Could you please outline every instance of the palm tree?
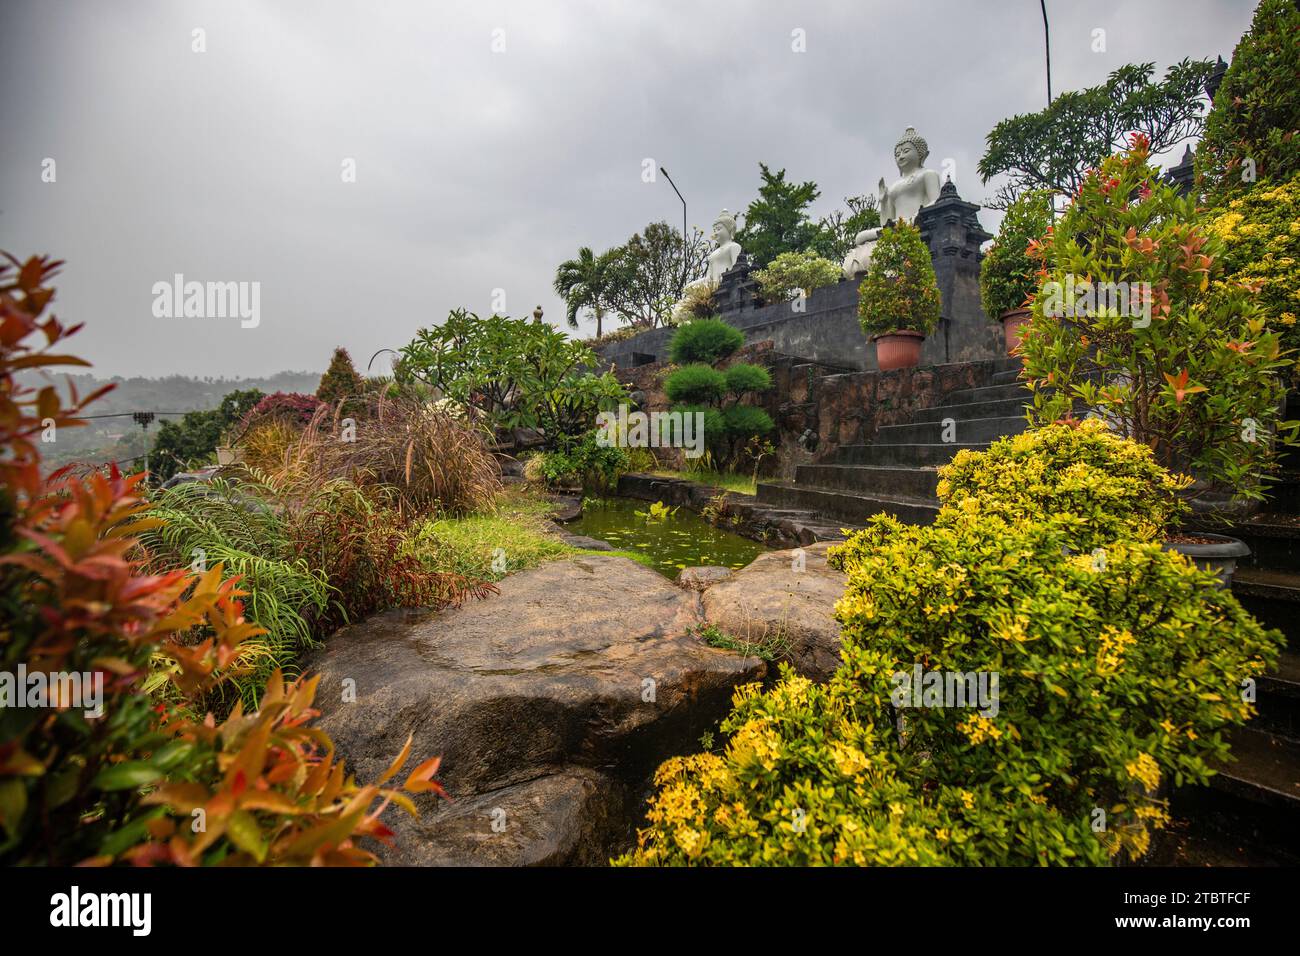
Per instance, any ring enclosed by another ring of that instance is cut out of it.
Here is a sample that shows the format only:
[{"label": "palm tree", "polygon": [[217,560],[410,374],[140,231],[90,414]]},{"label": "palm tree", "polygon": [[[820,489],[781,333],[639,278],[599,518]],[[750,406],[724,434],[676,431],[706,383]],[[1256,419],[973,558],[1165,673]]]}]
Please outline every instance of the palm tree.
[{"label": "palm tree", "polygon": [[591,248],[583,246],[579,250],[577,258],[565,261],[558,267],[554,284],[555,293],[566,301],[566,321],[570,328],[578,329],[578,313],[584,309],[589,310],[595,318],[597,339],[601,336],[603,316],[609,311],[607,299],[607,287],[610,277],[610,253],[596,256]]}]

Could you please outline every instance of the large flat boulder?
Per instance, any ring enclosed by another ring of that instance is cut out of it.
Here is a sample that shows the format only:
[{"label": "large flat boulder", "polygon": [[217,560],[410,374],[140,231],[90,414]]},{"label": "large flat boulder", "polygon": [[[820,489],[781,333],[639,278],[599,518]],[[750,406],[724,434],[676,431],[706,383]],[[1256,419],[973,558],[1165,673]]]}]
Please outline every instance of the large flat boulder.
[{"label": "large flat boulder", "polygon": [[783,656],[800,674],[824,682],[839,665],[840,627],[833,615],[834,605],[845,592],[846,575],[828,566],[825,552],[834,542],[821,542],[799,549],[767,552],[726,580],[708,587],[701,596],[706,620],[731,636],[753,643],[765,643],[783,648]]},{"label": "large flat boulder", "polygon": [[[416,842],[380,854],[407,863],[545,862],[568,856],[582,857],[624,828],[626,817],[609,803],[619,786],[637,786],[663,757],[691,750],[701,733],[727,711],[734,686],[763,677],[762,662],[708,646],[687,632],[700,623],[699,598],[631,559],[610,556],[578,556],[505,578],[497,595],[445,611],[389,611],[337,631],[306,666],[321,675],[317,698],[322,725],[362,780],[379,774],[413,732],[413,759],[442,754],[441,782],[468,815],[462,819],[427,796],[419,801],[430,815]],[[529,821],[536,835],[510,850],[500,841],[480,844],[467,835],[483,819],[477,799],[493,794],[510,820]],[[558,803],[544,812],[527,810],[540,791]],[[615,786],[594,788],[586,769],[608,778]],[[411,828],[395,816],[390,825],[409,838]],[[479,847],[495,847],[486,859],[478,855]],[[463,824],[437,826],[439,818]]]}]

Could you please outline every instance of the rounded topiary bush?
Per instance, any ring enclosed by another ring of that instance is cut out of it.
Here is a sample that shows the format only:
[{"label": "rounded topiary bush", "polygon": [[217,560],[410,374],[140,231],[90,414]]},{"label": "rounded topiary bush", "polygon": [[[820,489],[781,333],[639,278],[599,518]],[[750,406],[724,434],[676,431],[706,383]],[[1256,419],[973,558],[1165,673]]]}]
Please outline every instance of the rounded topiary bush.
[{"label": "rounded topiary bush", "polygon": [[[705,445],[712,450],[719,450],[724,442],[726,427],[722,412],[717,408],[699,404],[691,404],[673,408],[673,412],[680,412],[683,416],[700,414],[704,417],[699,421],[700,427],[698,431],[702,432]],[[664,434],[665,441],[671,436]]]},{"label": "rounded topiary bush", "polygon": [[997,517],[1011,523],[1045,523],[1061,531],[1068,548],[1086,552],[1119,539],[1153,540],[1164,537],[1187,507],[1178,494],[1190,480],[1172,474],[1157,463],[1149,447],[1118,437],[1099,418],[1076,422],[1060,422],[998,440],[982,453],[963,448],[939,473],[938,496],[945,505],[938,522],[956,521],[973,512]]},{"label": "rounded topiary bush", "polygon": [[753,392],[764,391],[771,387],[771,376],[767,369],[757,365],[746,363],[737,363],[725,370],[727,391],[737,395]]},{"label": "rounded topiary bush", "polygon": [[694,364],[685,366],[671,373],[665,381],[664,386],[668,399],[675,403],[702,404],[714,403],[720,401],[727,391],[727,379],[723,373],[705,364]]},{"label": "rounded topiary bush", "polygon": [[672,362],[681,365],[696,363],[712,364],[732,354],[744,344],[744,336],[739,330],[719,319],[699,319],[679,327],[670,341],[669,351]]},{"label": "rounded topiary bush", "polygon": [[[1152,542],[1119,541],[1107,546],[1107,562],[1065,553],[1060,532],[1048,524],[1010,523],[991,515],[970,514],[948,526],[912,527],[882,515],[830,555],[848,575],[847,589],[835,611],[843,632],[842,665],[821,687],[788,672],[769,692],[753,684],[736,691],[734,710],[721,727],[730,736],[721,752],[673,759],[660,767],[639,847],[616,862],[635,865],[888,864],[1007,865],[1101,864],[1140,857],[1166,818],[1160,787],[1207,781],[1209,763],[1227,756],[1223,730],[1248,719],[1253,708],[1242,696],[1243,683],[1273,664],[1284,639],[1256,623],[1214,577]],[[924,675],[969,675],[972,699],[932,699]],[[925,673],[915,692],[908,683],[920,666]]]},{"label": "rounded topiary bush", "polygon": [[770,416],[763,409],[752,406],[736,405],[726,409],[723,413],[726,431],[730,437],[743,441],[753,437],[764,436],[773,430],[774,424]]}]

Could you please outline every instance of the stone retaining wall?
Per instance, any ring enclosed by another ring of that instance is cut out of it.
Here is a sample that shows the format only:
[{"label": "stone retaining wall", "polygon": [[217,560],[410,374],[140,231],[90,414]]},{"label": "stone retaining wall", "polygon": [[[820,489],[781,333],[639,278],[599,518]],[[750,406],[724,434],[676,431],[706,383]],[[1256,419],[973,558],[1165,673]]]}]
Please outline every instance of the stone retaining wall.
[{"label": "stone retaining wall", "polygon": [[[939,404],[954,390],[991,385],[996,360],[940,364],[883,372],[877,370],[846,372],[780,352],[768,341],[745,345],[731,360],[765,365],[772,372],[773,388],[753,402],[766,409],[778,426],[776,462],[763,475],[791,479],[798,464],[814,464],[829,459],[840,445],[871,443],[881,426],[910,423],[915,410]],[[662,383],[674,366],[661,361],[619,371],[621,380],[642,394],[640,408],[647,412],[668,410],[669,404]],[[680,451],[656,450],[667,466],[681,468]],[[806,431],[811,431],[816,441],[799,442]]]}]

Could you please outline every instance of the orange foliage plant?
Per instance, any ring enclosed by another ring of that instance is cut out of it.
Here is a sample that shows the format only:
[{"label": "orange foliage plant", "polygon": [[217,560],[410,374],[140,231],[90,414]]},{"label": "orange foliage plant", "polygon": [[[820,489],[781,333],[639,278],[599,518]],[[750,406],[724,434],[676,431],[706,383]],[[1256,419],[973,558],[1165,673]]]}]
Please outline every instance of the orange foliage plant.
[{"label": "orange foliage plant", "polygon": [[60,351],[76,330],[45,314],[55,292],[49,283],[61,263],[37,256],[21,262],[7,254],[0,278],[0,864],[361,865],[376,862],[359,838],[392,839],[380,816],[391,803],[416,813],[407,793],[444,792],[434,779],[439,758],[427,759],[408,774],[401,789],[387,787],[410,755],[410,741],[378,782],[363,786],[347,775],[326,733],[311,725],[316,680],[272,678],[256,713],[238,707],[222,722],[195,712],[193,703],[246,667],[262,628],[245,618],[238,578],[223,580],[222,567],[148,574],[136,536],[156,524],[140,491],[141,475],[42,473],[40,447],[62,428],[77,426],[84,407],[104,390],[80,398],[71,386],[67,403],[52,384],[35,389],[19,382],[17,372],[88,363]]}]

